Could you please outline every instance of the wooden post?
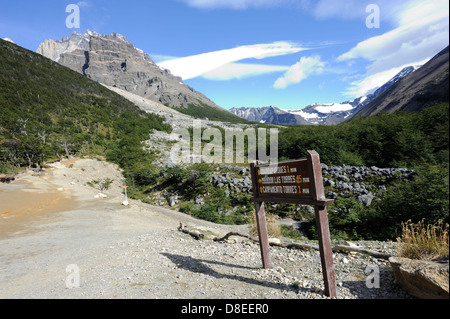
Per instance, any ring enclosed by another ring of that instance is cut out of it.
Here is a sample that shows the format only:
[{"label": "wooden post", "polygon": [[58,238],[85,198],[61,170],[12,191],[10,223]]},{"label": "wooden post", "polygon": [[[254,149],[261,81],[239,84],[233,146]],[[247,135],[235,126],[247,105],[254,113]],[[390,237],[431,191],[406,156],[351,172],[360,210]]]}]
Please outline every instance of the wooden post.
[{"label": "wooden post", "polygon": [[[273,265],[271,260],[269,246],[267,226],[265,214],[264,202],[259,202],[255,201],[255,209],[257,225],[258,234],[261,254],[263,266],[264,269],[272,269]],[[254,198],[256,198],[257,190],[257,182],[255,167],[259,163],[257,162],[251,164],[251,171],[253,186],[253,190]]]},{"label": "wooden post", "polygon": [[264,269],[272,269],[273,265],[271,259],[269,248],[268,234],[265,213],[264,202],[255,202],[256,217],[261,254],[263,266]]},{"label": "wooden post", "polygon": [[[316,224],[318,235],[319,246],[321,261],[325,290],[325,294],[330,297],[336,297],[336,293],[335,272],[333,262],[333,257],[330,237],[328,215],[326,206],[322,206],[314,205],[315,210]],[[308,151],[307,154],[310,165],[310,172],[312,173],[314,186],[313,189],[313,198],[317,201],[321,201],[325,200],[325,196],[323,184],[322,169],[320,163],[320,158],[318,153],[314,151]]]},{"label": "wooden post", "polygon": [[336,286],[335,273],[333,261],[333,255],[330,238],[328,218],[327,207],[315,206],[316,224],[318,235],[319,246],[321,261],[323,277],[324,278],[325,294],[330,297],[336,297]]}]

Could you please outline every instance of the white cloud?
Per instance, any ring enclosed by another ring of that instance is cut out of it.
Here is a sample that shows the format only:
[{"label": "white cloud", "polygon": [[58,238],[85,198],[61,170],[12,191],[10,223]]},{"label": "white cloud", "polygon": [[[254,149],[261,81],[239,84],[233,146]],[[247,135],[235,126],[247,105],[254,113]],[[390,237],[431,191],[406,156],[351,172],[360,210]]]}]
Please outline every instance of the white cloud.
[{"label": "white cloud", "polygon": [[397,18],[398,26],[394,29],[381,35],[370,38],[359,43],[349,51],[338,57],[337,61],[350,61],[354,59],[365,59],[371,62],[367,67],[366,79],[359,82],[353,82],[351,87],[347,93],[352,92],[356,93],[355,97],[363,95],[380,85],[381,79],[385,79],[395,71],[400,71],[403,66],[416,64],[420,61],[427,60],[440,51],[449,44],[449,6],[447,0],[436,0],[432,1],[419,1],[411,2],[403,12],[397,12]]},{"label": "white cloud", "polygon": [[180,0],[190,6],[195,8],[204,9],[232,9],[239,10],[251,8],[266,8],[278,6],[291,2],[293,2],[289,0]]},{"label": "white cloud", "polygon": [[316,55],[309,57],[301,57],[300,61],[290,67],[287,71],[282,77],[278,78],[274,84],[274,88],[279,89],[284,89],[290,85],[298,83],[302,81],[312,75],[316,75],[322,73],[325,67],[325,62],[321,61],[321,57]]},{"label": "white cloud", "polygon": [[80,1],[76,4],[80,7],[90,7],[90,3],[86,1]]},{"label": "white cloud", "polygon": [[352,82],[351,85],[344,94],[349,97],[359,97],[367,95],[374,92],[377,89],[393,78],[396,75],[404,68],[411,65],[417,66],[425,64],[429,60],[427,59],[421,61],[417,61],[414,63],[410,63],[389,69],[366,77],[362,80]]},{"label": "white cloud", "polygon": [[172,74],[182,77],[183,80],[191,79],[211,72],[231,63],[246,59],[264,59],[264,58],[290,54],[296,53],[307,49],[299,47],[287,42],[273,42],[275,43],[240,46],[235,48],[205,53],[201,54],[162,62],[157,64],[161,67],[170,70]]},{"label": "white cloud", "polygon": [[230,63],[223,66],[202,75],[202,77],[210,80],[223,81],[234,79],[239,79],[271,73],[287,71],[288,67],[284,66],[270,65],[254,64],[234,63]]},{"label": "white cloud", "polygon": [[303,9],[313,14],[317,18],[321,19],[336,18],[348,20],[358,19],[362,21],[365,21],[368,15],[366,8],[370,5],[374,4],[378,6],[381,12],[380,19],[383,21],[396,24],[398,12],[406,10],[404,9],[409,6],[411,2],[417,0],[347,0],[343,1],[329,0],[318,0],[320,1],[309,2],[309,6],[303,5]]},{"label": "white cloud", "polygon": [[180,57],[176,57],[162,54],[151,54],[151,57],[154,62],[158,64],[166,61],[178,59]]}]

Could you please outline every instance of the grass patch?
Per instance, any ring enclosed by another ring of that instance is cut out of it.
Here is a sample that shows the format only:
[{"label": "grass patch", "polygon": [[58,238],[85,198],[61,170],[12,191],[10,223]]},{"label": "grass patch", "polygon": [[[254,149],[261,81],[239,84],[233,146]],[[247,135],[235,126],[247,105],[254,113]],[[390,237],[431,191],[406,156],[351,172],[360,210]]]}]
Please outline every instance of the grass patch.
[{"label": "grass patch", "polygon": [[398,254],[399,256],[411,259],[428,260],[432,260],[432,259],[445,256],[449,254],[449,239],[448,235],[449,225],[440,223],[425,226],[423,219],[420,223],[415,224],[410,221],[402,224],[402,237],[397,239],[400,244]]},{"label": "grass patch", "polygon": [[[281,228],[278,215],[266,214],[266,220],[268,236],[270,238],[280,238],[281,236]],[[250,235],[255,238],[258,238],[258,233],[256,217],[256,213],[257,212],[253,211],[253,215],[250,219],[249,225],[250,231]]]}]

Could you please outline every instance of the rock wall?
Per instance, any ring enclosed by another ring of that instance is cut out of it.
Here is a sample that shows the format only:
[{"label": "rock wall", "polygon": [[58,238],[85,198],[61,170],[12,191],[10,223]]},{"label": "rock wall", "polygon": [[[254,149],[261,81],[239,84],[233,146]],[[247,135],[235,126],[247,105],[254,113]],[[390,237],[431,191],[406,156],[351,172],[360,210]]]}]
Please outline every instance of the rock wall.
[{"label": "rock wall", "polygon": [[[366,206],[370,206],[372,202],[376,197],[380,197],[387,189],[387,185],[400,179],[411,179],[416,174],[415,171],[404,168],[382,168],[374,167],[341,165],[337,166],[330,166],[322,163],[322,170],[323,180],[326,191],[326,197],[330,199],[335,199],[340,196],[353,195],[361,203]],[[252,193],[252,183],[250,173],[248,168],[234,166],[226,166],[224,168],[234,170],[240,174],[243,178],[230,177],[230,174],[226,173],[213,175],[211,181],[214,186],[224,188],[233,193],[237,193],[241,192]]]}]

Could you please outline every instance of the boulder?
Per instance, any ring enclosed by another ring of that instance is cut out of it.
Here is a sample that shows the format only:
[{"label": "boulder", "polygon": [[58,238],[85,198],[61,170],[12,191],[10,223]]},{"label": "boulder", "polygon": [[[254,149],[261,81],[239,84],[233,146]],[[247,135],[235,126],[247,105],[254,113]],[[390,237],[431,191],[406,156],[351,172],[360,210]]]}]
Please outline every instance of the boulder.
[{"label": "boulder", "polygon": [[280,239],[276,238],[269,238],[268,240],[269,244],[281,244],[281,243]]},{"label": "boulder", "polygon": [[170,196],[168,199],[168,203],[170,207],[174,207],[177,203],[178,196]]},{"label": "boulder", "polygon": [[324,186],[327,187],[325,186],[335,187],[335,182],[333,180],[329,179],[324,179]]},{"label": "boulder", "polygon": [[329,191],[328,193],[327,191],[326,197],[330,199],[336,199],[338,196],[338,194],[334,192]]},{"label": "boulder", "polygon": [[374,198],[374,195],[372,193],[368,193],[368,194],[358,196],[358,201],[364,205],[365,207],[369,207],[371,204]]},{"label": "boulder", "polygon": [[389,261],[394,272],[395,278],[395,282],[404,290],[410,294],[420,299],[449,299],[449,265],[448,261],[440,262],[421,260],[414,260],[406,258],[396,257],[390,257]]}]

